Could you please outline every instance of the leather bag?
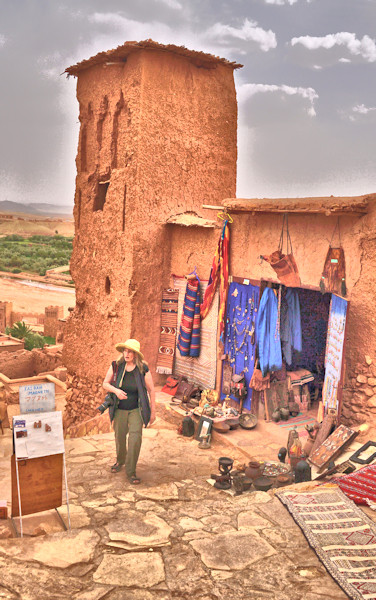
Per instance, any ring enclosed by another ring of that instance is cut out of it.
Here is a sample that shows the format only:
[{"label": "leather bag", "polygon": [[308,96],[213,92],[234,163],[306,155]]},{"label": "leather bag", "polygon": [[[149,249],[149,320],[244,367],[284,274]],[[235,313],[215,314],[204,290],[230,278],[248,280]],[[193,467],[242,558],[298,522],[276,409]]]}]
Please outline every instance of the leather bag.
[{"label": "leather bag", "polygon": [[[301,283],[297,264],[293,254],[291,238],[289,233],[288,222],[288,217],[285,213],[283,217],[283,221],[278,250],[267,256],[262,256],[262,258],[268,262],[276,272],[277,276],[281,283],[287,287],[299,287]],[[286,234],[286,254],[283,253],[284,239],[285,232]]]},{"label": "leather bag", "polygon": [[183,402],[188,402],[192,394],[193,393],[197,390],[197,386],[184,380],[180,382],[174,395],[174,397]]},{"label": "leather bag", "polygon": [[253,373],[250,382],[250,387],[257,391],[262,391],[270,388],[270,374],[264,377],[263,376],[261,370],[257,368],[258,362],[257,358]]},{"label": "leather bag", "polygon": [[[345,258],[344,251],[341,245],[341,241],[339,225],[339,218],[334,230],[325,261],[320,283],[320,288],[322,293],[328,292],[337,294],[345,297],[347,292],[346,287],[346,281]],[[338,227],[339,247],[332,247],[332,242],[337,229]]]},{"label": "leather bag", "polygon": [[179,384],[183,381],[187,379],[181,375],[180,377],[168,376],[165,383],[161,391],[165,393],[172,395],[170,396],[175,396],[176,391],[177,391]]}]

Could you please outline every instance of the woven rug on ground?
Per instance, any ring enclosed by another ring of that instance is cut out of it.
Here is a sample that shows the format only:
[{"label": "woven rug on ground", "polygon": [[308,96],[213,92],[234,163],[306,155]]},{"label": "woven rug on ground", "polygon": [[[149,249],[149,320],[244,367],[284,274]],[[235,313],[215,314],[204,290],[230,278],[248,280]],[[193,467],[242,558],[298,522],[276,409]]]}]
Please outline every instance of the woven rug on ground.
[{"label": "woven rug on ground", "polygon": [[307,437],[308,435],[305,429],[305,425],[313,425],[317,420],[313,417],[309,417],[308,415],[300,413],[297,417],[290,418],[286,421],[279,421],[278,426],[287,431],[293,430],[295,427],[302,437]]},{"label": "woven rug on ground", "polygon": [[[217,291],[207,316],[201,323],[201,344],[199,357],[181,357],[180,352],[176,352],[175,359],[174,374],[180,376],[186,376],[188,380],[202,386],[202,387],[211,389],[215,388],[216,376],[217,333],[219,296]],[[174,288],[179,290],[178,307],[178,323],[181,322],[187,280],[183,277],[174,277]],[[201,280],[201,293],[204,293],[208,282]]]},{"label": "woven rug on ground", "polygon": [[376,502],[376,465],[374,464],[360,469],[353,473],[348,474],[334,480],[334,483],[339,486],[346,496],[353,500],[357,504],[361,504],[366,505],[370,503],[366,501]]},{"label": "woven rug on ground", "polygon": [[349,597],[355,600],[376,600],[376,528],[374,523],[349,499],[337,488],[321,489],[307,492],[280,491],[276,493],[281,502],[286,505],[294,520],[301,528],[309,543],[334,579],[342,588]]},{"label": "woven rug on ground", "polygon": [[157,361],[156,372],[163,374],[172,374],[175,351],[178,311],[178,302],[179,290],[173,289],[167,289],[162,292],[161,320],[160,333],[160,338]]}]

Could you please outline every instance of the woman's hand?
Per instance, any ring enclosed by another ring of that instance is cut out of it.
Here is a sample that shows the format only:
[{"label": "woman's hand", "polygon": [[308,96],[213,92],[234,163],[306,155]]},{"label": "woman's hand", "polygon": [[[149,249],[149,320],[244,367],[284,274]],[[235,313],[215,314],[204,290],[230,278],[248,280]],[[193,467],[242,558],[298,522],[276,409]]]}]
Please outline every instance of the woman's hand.
[{"label": "woman's hand", "polygon": [[156,415],[154,411],[152,411],[150,416],[149,425],[151,425],[155,422],[156,418]]},{"label": "woman's hand", "polygon": [[127,395],[123,390],[116,388],[115,394],[119,400],[123,400],[127,399]]}]

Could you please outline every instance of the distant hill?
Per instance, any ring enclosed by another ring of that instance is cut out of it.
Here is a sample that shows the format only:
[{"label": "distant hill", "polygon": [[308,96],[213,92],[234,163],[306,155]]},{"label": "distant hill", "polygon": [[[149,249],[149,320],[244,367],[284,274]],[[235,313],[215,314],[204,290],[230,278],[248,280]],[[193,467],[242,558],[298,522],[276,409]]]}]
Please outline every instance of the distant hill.
[{"label": "distant hill", "polygon": [[4,201],[0,201],[0,213],[12,213],[10,214],[20,213],[38,216],[44,216],[48,217],[57,216],[64,216],[71,217],[73,213],[73,206],[63,205],[55,205],[47,203],[37,203],[25,204],[6,200]]}]

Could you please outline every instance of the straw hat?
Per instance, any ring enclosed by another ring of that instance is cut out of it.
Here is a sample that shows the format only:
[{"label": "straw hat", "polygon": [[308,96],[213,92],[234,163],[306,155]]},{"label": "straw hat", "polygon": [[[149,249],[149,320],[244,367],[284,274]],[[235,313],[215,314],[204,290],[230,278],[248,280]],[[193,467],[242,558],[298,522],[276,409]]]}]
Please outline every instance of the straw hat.
[{"label": "straw hat", "polygon": [[127,349],[138,354],[142,361],[144,357],[140,350],[140,342],[135,339],[128,339],[126,342],[122,343],[118,343],[115,347],[117,351],[122,352],[126,349]]}]

